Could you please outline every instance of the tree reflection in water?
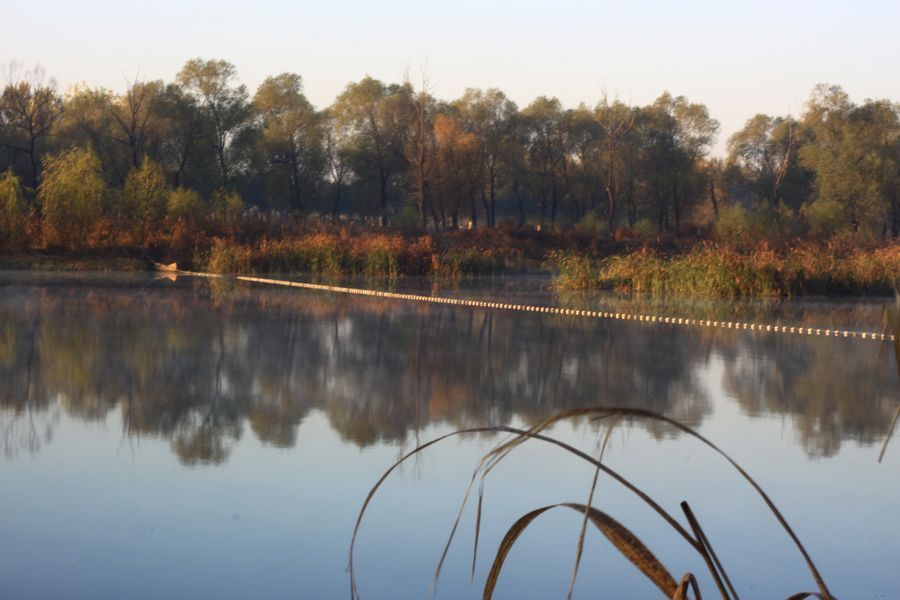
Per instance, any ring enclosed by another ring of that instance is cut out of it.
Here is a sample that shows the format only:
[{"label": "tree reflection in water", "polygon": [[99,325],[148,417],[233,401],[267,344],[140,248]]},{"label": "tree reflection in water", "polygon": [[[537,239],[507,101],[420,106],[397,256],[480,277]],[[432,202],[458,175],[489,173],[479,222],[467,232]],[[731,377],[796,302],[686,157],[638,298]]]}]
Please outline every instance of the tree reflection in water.
[{"label": "tree reflection in water", "polygon": [[[230,290],[211,289],[206,281],[176,282],[140,280],[46,285],[8,284],[0,289],[0,430],[5,452],[34,451],[49,440],[58,411],[83,420],[100,420],[118,409],[125,435],[165,437],[184,464],[223,462],[247,425],[260,440],[275,447],[293,447],[300,422],[312,410],[325,411],[332,426],[345,439],[364,446],[383,440],[401,441],[429,424],[446,423],[455,427],[508,424],[517,417],[530,424],[567,408],[603,404],[649,409],[697,427],[713,406],[703,374],[713,357],[724,362],[723,389],[751,416],[778,415],[788,418],[805,450],[813,456],[834,454],[847,439],[864,444],[879,443],[898,405],[891,357],[879,356],[872,342],[756,335],[727,331],[694,331],[629,323],[425,305],[288,290],[240,287]],[[660,428],[653,435],[674,435]]]}]

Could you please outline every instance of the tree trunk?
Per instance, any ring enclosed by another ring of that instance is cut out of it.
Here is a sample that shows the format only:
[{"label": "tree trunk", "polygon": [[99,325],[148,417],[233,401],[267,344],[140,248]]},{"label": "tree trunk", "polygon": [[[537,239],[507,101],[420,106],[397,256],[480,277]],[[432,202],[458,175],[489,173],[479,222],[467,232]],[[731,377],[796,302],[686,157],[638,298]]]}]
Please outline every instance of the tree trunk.
[{"label": "tree trunk", "polygon": [[709,191],[710,199],[714,212],[714,217],[717,222],[719,218],[719,208],[717,200],[713,178],[710,173],[709,182]]},{"label": "tree trunk", "polygon": [[332,223],[336,223],[338,216],[340,204],[342,190],[342,186],[339,182],[335,182],[336,191],[334,200],[332,208]]}]

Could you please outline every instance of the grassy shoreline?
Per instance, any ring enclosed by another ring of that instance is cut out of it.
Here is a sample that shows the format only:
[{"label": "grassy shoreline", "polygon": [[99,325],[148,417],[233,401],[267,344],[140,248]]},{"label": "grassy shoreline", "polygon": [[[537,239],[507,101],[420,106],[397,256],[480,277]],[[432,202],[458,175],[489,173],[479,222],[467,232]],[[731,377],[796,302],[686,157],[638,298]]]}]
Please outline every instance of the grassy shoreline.
[{"label": "grassy shoreline", "polygon": [[409,235],[388,230],[317,230],[290,236],[242,240],[226,237],[209,238],[189,252],[160,247],[147,249],[110,247],[81,253],[36,249],[0,253],[0,269],[82,271],[145,271],[154,269],[154,262],[178,262],[180,267],[225,274],[246,273],[250,274],[293,273],[324,277],[355,275],[393,278],[407,276],[459,277],[544,272],[554,273],[553,286],[558,290],[610,289],[659,297],[773,298],[812,295],[824,296],[889,294],[900,284],[900,244],[848,244],[797,242],[772,248],[765,244],[744,247],[691,240],[599,242],[595,237],[521,232],[459,232],[443,235]]},{"label": "grassy shoreline", "polygon": [[611,289],[660,297],[682,296],[736,298],[778,298],[811,295],[828,296],[891,294],[900,284],[900,244],[866,248],[841,248],[824,244],[804,244],[775,250],[764,246],[744,250],[720,245],[701,245],[672,255],[646,248],[633,252],[597,259],[575,255],[555,256],[556,276],[554,282],[557,289]]},{"label": "grassy shoreline", "polygon": [[145,257],[139,256],[96,254],[75,255],[37,250],[32,251],[0,252],[0,270],[61,271],[77,272],[82,271],[106,271],[133,272],[150,271],[154,269],[153,261]]}]

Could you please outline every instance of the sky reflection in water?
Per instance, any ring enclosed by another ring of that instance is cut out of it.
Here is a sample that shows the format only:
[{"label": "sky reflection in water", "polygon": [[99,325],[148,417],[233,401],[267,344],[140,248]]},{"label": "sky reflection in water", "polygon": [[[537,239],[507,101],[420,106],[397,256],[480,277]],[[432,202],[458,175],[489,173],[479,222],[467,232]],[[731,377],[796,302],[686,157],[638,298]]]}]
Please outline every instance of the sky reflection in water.
[{"label": "sky reflection in water", "polygon": [[[61,277],[0,274],[0,597],[73,597],[347,597],[346,552],[356,513],[369,487],[402,450],[454,428],[492,424],[530,425],[562,409],[602,403],[653,409],[698,428],[747,466],[783,509],[839,597],[897,596],[900,585],[893,562],[900,553],[900,525],[891,516],[900,500],[898,445],[877,465],[877,454],[900,397],[891,357],[873,342],[712,331],[415,304],[256,287],[212,290],[206,282],[125,276]],[[615,432],[605,458],[675,514],[679,500],[689,499],[739,590],[747,597],[774,597],[814,588],[800,558],[753,492],[708,451],[662,426],[635,421]],[[496,439],[472,437],[444,442],[389,480],[362,529],[358,559],[363,598],[418,598],[427,596],[434,567],[475,461]],[[585,500],[592,471],[549,448],[530,443],[488,479],[477,583],[482,581],[501,536],[515,518],[541,504]],[[566,593],[579,525],[578,515],[549,513],[533,526],[510,556],[497,597],[560,597]],[[746,317],[812,324],[877,327],[882,315],[878,302],[781,304],[677,303],[631,307],[686,316]],[[703,566],[662,522],[607,479],[602,479],[595,502],[636,532],[674,572],[703,572]],[[655,597],[655,591],[596,534],[589,541],[577,590],[583,598],[602,590],[611,597]],[[479,587],[468,584],[472,517],[468,514],[438,588],[438,597],[480,597]],[[513,298],[534,302],[597,303],[597,298],[553,298],[529,282],[444,292]],[[591,452],[600,432],[596,424],[578,423],[556,427],[553,433]]]}]

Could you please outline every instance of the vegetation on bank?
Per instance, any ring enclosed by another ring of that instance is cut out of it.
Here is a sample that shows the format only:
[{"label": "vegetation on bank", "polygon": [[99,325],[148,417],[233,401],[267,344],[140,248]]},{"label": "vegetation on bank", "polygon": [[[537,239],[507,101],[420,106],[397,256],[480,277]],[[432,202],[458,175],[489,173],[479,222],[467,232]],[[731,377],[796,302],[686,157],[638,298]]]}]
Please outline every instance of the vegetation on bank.
[{"label": "vegetation on bank", "polygon": [[290,272],[326,276],[350,274],[372,276],[493,274],[551,267],[560,288],[611,287],[661,295],[774,296],[810,293],[860,293],[888,291],[896,278],[900,215],[900,106],[886,99],[853,103],[839,86],[816,86],[800,118],[756,115],[729,138],[724,160],[710,155],[719,127],[704,105],[665,93],[648,106],[632,106],[603,97],[594,107],[564,108],[556,98],[540,97],[521,109],[499,90],[469,90],[454,102],[441,101],[409,83],[388,84],[369,78],[350,84],[328,109],[318,110],[304,97],[301,76],[287,73],[266,79],[252,96],[225,60],[189,60],[172,83],[132,81],[123,94],[80,86],[61,96],[41,72],[13,69],[0,97],[0,266],[103,266],[178,262],[183,267],[221,272]]},{"label": "vegetation on bank", "polygon": [[743,250],[720,244],[705,244],[674,254],[667,254],[647,248],[598,260],[578,255],[554,255],[554,264],[557,270],[556,285],[563,289],[606,288],[658,296],[777,297],[817,294],[876,294],[889,293],[900,285],[900,244],[883,247],[857,247],[843,248],[834,244],[803,243],[777,250],[762,244],[754,248]]},{"label": "vegetation on bank", "polygon": [[[711,153],[721,128],[703,103],[665,92],[648,105],[635,106],[607,97],[572,108],[543,95],[521,108],[499,89],[468,89],[459,99],[443,100],[430,95],[427,83],[387,83],[369,77],[350,83],[329,107],[315,108],[305,96],[302,77],[290,72],[266,78],[254,92],[239,84],[236,68],[225,60],[191,59],[170,82],[131,80],[121,92],[79,85],[61,94],[39,68],[26,72],[13,63],[0,96],[0,173],[10,171],[22,184],[17,198],[4,194],[3,228],[33,212],[43,217],[44,234],[64,245],[78,244],[79,236],[97,220],[128,220],[138,242],[166,211],[188,218],[201,208],[226,214],[252,210],[340,222],[346,220],[423,232],[499,226],[575,229],[609,238],[622,228],[648,235],[677,235],[722,227],[737,233],[746,223],[789,234],[800,221],[811,235],[826,236],[845,230],[886,239],[900,237],[900,106],[890,99],[868,99],[856,104],[838,85],[816,85],[798,117],[756,114],[728,138],[725,157]],[[72,170],[89,174],[74,186],[59,179]]]}]

